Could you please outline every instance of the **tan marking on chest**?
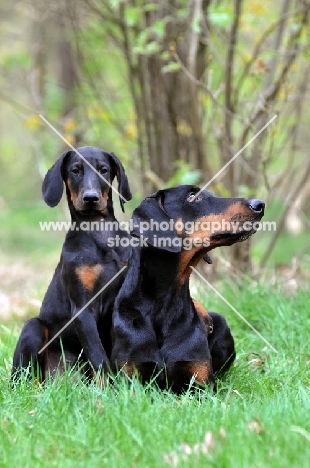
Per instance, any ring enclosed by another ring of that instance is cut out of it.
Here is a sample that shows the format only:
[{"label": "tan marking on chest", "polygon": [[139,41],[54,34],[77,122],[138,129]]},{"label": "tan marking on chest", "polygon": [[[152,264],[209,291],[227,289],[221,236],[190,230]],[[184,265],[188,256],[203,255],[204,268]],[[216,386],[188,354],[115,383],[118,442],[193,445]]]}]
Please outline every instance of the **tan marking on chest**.
[{"label": "tan marking on chest", "polygon": [[99,264],[95,264],[97,265],[91,265],[81,266],[76,269],[76,272],[79,279],[87,290],[92,291],[93,291],[95,284],[95,283],[103,269],[104,269],[103,265]]},{"label": "tan marking on chest", "polygon": [[206,327],[207,333],[210,333],[210,325],[212,325],[212,331],[213,329],[213,322],[211,317],[205,309],[202,304],[194,299],[192,299],[196,310],[202,319]]}]

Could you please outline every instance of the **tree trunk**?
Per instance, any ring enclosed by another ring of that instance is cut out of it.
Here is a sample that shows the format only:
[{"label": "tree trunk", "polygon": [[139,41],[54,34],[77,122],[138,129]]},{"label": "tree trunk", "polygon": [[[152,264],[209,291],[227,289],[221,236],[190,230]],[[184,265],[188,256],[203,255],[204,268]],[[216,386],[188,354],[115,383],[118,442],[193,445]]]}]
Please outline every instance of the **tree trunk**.
[{"label": "tree trunk", "polygon": [[[198,24],[202,15],[206,13],[210,1],[192,0],[191,17],[181,20],[177,17],[173,0],[164,5],[161,1],[153,2],[159,5],[158,10],[146,12],[144,18],[146,28],[152,28],[156,22],[163,20],[174,11],[173,19],[166,24],[160,51],[152,54],[141,54],[138,58],[138,66],[129,68],[130,80],[136,83],[130,88],[139,111],[137,115],[137,128],[144,133],[142,138],[148,151],[148,167],[158,176],[166,182],[174,173],[176,160],[181,160],[190,164],[193,169],[200,168],[203,172],[204,181],[208,167],[207,158],[203,133],[203,118],[198,88],[182,70],[178,70],[164,74],[162,70],[168,61],[162,57],[162,52],[174,49],[185,66],[189,68],[194,78],[200,79],[205,70],[207,47],[201,43],[199,31],[193,32],[191,23],[194,19]],[[129,57],[129,50],[125,54]]]},{"label": "tree trunk", "polygon": [[[72,30],[72,24],[75,19],[75,5],[74,0],[60,0],[57,4],[57,11],[58,17],[55,25],[58,29],[57,53],[58,57],[58,73],[59,85],[63,95],[62,104],[62,109],[61,114],[65,124],[66,119],[72,119],[76,118],[75,112],[77,108],[77,95],[78,76],[74,50],[70,33]],[[81,138],[77,132],[74,132],[74,138],[73,145],[78,146]]]}]

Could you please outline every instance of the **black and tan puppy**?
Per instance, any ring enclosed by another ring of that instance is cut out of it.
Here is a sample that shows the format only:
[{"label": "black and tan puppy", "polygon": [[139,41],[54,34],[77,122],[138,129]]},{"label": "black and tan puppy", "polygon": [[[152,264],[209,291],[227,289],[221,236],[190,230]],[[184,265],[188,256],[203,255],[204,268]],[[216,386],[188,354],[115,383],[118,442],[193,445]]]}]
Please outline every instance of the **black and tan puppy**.
[{"label": "black and tan puppy", "polygon": [[[65,184],[67,198],[72,220],[72,229],[67,233],[60,260],[45,296],[38,316],[29,320],[24,326],[17,344],[13,360],[12,378],[18,377],[23,369],[28,368],[31,363],[33,375],[44,380],[47,371],[53,371],[61,365],[63,352],[67,362],[73,364],[79,356],[81,362],[88,363],[92,371],[100,369],[107,372],[111,345],[110,334],[112,311],[115,298],[124,279],[124,273],[120,274],[99,296],[88,305],[97,292],[117,274],[127,261],[130,254],[130,248],[118,247],[111,249],[108,245],[108,239],[117,235],[121,238],[130,236],[124,231],[120,230],[114,214],[112,199],[112,190],[109,184],[117,177],[122,210],[124,200],[131,200],[131,195],[127,178],[121,163],[115,155],[93,147],[84,147],[77,149],[83,159],[74,151],[68,151],[61,156],[47,173],[43,183],[42,191],[45,202],[53,208],[60,202]],[[86,305],[87,306],[61,334],[42,353],[38,352]]]},{"label": "black and tan puppy", "polygon": [[[209,251],[217,247],[230,245],[244,240],[255,232],[254,222],[259,221],[264,213],[264,203],[260,200],[252,200],[237,198],[218,198],[205,190],[198,194],[200,188],[193,186],[181,186],[160,191],[145,199],[134,212],[132,234],[140,245],[133,248],[126,277],[115,303],[113,318],[113,345],[111,359],[111,365],[131,376],[136,368],[143,382],[157,375],[158,385],[163,388],[170,387],[177,392],[186,388],[193,378],[200,384],[214,385],[213,372],[230,366],[235,355],[233,338],[225,320],[218,314],[206,314],[199,304],[194,304],[191,298],[189,288],[189,278],[192,270],[202,258],[210,262]],[[212,331],[213,320],[213,332],[209,335],[206,330]]]}]

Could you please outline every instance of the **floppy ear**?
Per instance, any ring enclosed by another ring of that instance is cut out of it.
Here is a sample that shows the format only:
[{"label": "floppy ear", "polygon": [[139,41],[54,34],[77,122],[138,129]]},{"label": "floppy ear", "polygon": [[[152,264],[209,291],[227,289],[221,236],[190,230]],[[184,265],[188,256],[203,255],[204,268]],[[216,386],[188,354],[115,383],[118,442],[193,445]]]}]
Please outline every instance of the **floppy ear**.
[{"label": "floppy ear", "polygon": [[44,200],[50,207],[55,207],[59,203],[62,196],[63,190],[63,169],[64,165],[68,158],[71,152],[71,150],[64,153],[55,163],[48,171],[44,179],[42,186],[42,192]]},{"label": "floppy ear", "polygon": [[129,186],[128,180],[123,166],[119,159],[116,156],[112,151],[109,155],[110,158],[115,167],[117,179],[118,181],[118,191],[121,196],[125,198],[125,199],[124,201],[124,199],[120,197],[120,205],[123,212],[124,212],[124,207],[125,200],[126,200],[127,201],[131,200],[132,196]]},{"label": "floppy ear", "polygon": [[[135,237],[142,237],[147,238],[147,243],[152,246],[157,247],[163,250],[177,253],[181,251],[182,246],[181,244],[182,240],[180,237],[177,242],[173,240],[178,238],[174,226],[175,222],[169,216],[164,207],[164,192],[160,190],[149,197],[148,197],[134,210],[132,218],[132,226],[131,235]],[[161,228],[160,223],[164,223],[165,227],[169,226],[167,230]]]}]

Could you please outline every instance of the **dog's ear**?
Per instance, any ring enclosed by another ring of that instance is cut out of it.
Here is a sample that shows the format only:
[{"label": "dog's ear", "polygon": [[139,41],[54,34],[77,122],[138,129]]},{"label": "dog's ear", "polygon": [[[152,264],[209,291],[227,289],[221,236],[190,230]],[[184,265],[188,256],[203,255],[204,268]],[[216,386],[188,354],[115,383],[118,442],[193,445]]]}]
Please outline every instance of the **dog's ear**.
[{"label": "dog's ear", "polygon": [[55,207],[59,203],[63,193],[63,171],[64,165],[67,161],[71,153],[71,149],[62,155],[48,171],[44,179],[42,186],[42,192],[44,200],[50,207]]},{"label": "dog's ear", "polygon": [[124,206],[125,200],[127,201],[131,200],[132,196],[129,186],[128,180],[123,166],[119,159],[117,157],[112,151],[109,155],[113,165],[115,166],[116,175],[118,182],[118,190],[119,194],[123,197],[120,197],[120,205],[123,212],[124,212]]},{"label": "dog's ear", "polygon": [[142,237],[147,238],[147,243],[152,246],[160,248],[160,249],[176,253],[181,251],[182,245],[182,239],[177,236],[175,228],[175,222],[166,211],[164,205],[164,190],[160,190],[149,197],[148,197],[134,210],[132,218],[132,226],[131,235],[135,237]]}]

